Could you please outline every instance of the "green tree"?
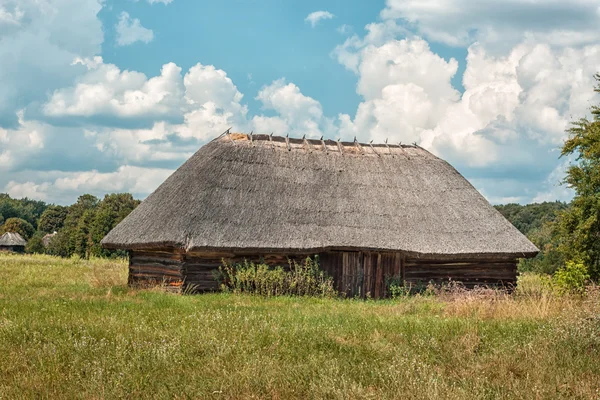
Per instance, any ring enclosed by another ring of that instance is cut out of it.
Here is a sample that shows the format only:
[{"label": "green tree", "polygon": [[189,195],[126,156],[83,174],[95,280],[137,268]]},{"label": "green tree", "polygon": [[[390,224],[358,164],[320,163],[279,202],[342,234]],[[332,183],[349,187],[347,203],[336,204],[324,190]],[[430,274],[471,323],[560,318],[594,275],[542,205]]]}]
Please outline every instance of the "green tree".
[{"label": "green tree", "polygon": [[530,271],[540,273],[552,274],[559,268],[565,264],[562,255],[557,251],[557,247],[554,223],[559,213],[568,207],[566,203],[558,202],[547,202],[522,205],[513,203],[504,205],[496,205],[495,208],[540,249],[540,253],[533,259],[522,259],[519,264],[519,271]]},{"label": "green tree", "polygon": [[529,259],[522,259],[518,264],[519,271],[524,271],[549,274],[553,274],[564,265],[565,261],[564,255],[558,249],[558,237],[556,233],[556,223],[553,221],[548,221],[538,229],[535,229],[529,232],[527,236],[541,251],[535,258]]},{"label": "green tree", "polygon": [[[557,232],[559,239],[558,249],[567,260],[581,259],[593,279],[600,279],[600,106],[591,106],[592,119],[583,118],[573,123],[568,131],[569,135],[563,146],[561,156],[574,156],[576,161],[569,166],[564,182],[576,191],[570,208],[560,214],[557,225]],[[596,74],[595,78],[598,84],[594,90],[600,93],[600,74]]]},{"label": "green tree", "polygon": [[41,215],[38,222],[38,230],[42,232],[48,233],[52,233],[61,229],[64,225],[65,220],[68,212],[68,208],[63,206],[57,205],[52,205],[45,209],[45,211]]},{"label": "green tree", "polygon": [[4,220],[11,218],[20,218],[25,220],[34,226],[37,226],[37,221],[40,216],[47,206],[45,202],[33,200],[27,198],[19,199],[12,199],[8,194],[0,193],[0,214]]},{"label": "green tree", "polygon": [[105,235],[111,230],[139,205],[140,201],[134,199],[130,193],[107,194],[100,203],[95,211],[94,219],[91,224],[90,233],[92,241],[92,245],[90,249],[90,254],[96,256],[110,256],[116,252],[103,249],[100,244]]},{"label": "green tree", "polygon": [[69,252],[69,232],[63,229],[63,230],[58,231],[57,235],[53,237],[46,249],[46,253],[51,255],[63,257],[68,257],[73,254]]},{"label": "green tree", "polygon": [[28,253],[42,254],[45,253],[45,248],[42,239],[45,233],[38,231],[30,238],[24,250]]},{"label": "green tree", "polygon": [[67,247],[66,252],[68,256],[76,254],[82,257],[86,257],[88,244],[91,241],[89,237],[89,225],[93,217],[93,210],[98,206],[98,198],[90,194],[86,194],[79,197],[76,203],[69,207],[64,223],[63,231],[68,237]]},{"label": "green tree", "polygon": [[26,240],[30,238],[35,232],[35,230],[32,225],[28,222],[20,218],[8,218],[2,226],[2,233],[9,232],[15,232],[20,234]]},{"label": "green tree", "polygon": [[525,235],[528,236],[542,229],[545,224],[555,220],[559,212],[567,208],[567,204],[563,202],[558,201],[552,202],[535,203],[526,205],[522,205],[514,203],[503,205],[496,205],[495,208],[517,228]]},{"label": "green tree", "polygon": [[[47,253],[66,257],[76,254],[87,259],[90,255],[103,257],[123,254],[118,252],[106,250],[101,247],[100,242],[106,234],[133,210],[140,202],[134,199],[132,195],[127,193],[105,195],[101,202],[94,196],[87,194],[79,197],[76,203],[67,208],[62,228],[58,230],[47,249]],[[43,218],[40,218],[40,227],[46,227],[46,221],[60,220],[60,216],[55,219],[55,209],[49,207]]]}]

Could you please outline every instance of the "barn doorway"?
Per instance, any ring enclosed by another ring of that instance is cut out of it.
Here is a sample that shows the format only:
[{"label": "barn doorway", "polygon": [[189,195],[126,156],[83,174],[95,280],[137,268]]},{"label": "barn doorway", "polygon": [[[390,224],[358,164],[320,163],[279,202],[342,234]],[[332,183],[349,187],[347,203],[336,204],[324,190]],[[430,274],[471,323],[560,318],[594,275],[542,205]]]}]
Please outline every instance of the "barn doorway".
[{"label": "barn doorway", "polygon": [[364,297],[380,298],[388,296],[388,284],[391,279],[404,279],[403,258],[401,253],[358,252],[344,251],[330,252],[320,254],[321,268],[329,274],[334,279],[334,286],[340,293],[344,293],[348,297]]}]

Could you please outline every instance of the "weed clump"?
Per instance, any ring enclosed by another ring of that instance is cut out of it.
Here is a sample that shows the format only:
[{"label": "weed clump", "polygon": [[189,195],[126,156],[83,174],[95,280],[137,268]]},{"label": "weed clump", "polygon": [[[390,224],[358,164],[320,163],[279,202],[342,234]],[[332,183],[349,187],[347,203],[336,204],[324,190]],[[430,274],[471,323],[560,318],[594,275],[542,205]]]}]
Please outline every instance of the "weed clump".
[{"label": "weed clump", "polygon": [[314,259],[307,257],[302,264],[291,260],[287,269],[280,266],[272,267],[263,263],[244,262],[231,264],[225,263],[219,269],[215,277],[221,284],[221,289],[226,292],[255,294],[263,296],[279,296],[283,295],[296,296],[335,297],[337,293],[333,286],[333,279],[320,269],[317,257]]}]

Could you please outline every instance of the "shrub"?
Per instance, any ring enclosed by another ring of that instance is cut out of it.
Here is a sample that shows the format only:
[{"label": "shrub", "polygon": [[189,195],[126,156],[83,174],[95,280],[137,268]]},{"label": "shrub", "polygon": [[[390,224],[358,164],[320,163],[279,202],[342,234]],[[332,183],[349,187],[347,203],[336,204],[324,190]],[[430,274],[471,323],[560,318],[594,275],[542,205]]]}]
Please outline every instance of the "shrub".
[{"label": "shrub", "polygon": [[257,264],[246,261],[236,264],[225,264],[219,268],[216,279],[220,281],[222,290],[237,293],[248,293],[269,296],[285,295],[300,296],[334,297],[337,293],[333,287],[333,280],[323,271],[319,269],[318,260],[309,257],[301,264],[290,261],[289,268],[285,269],[280,266],[271,267],[263,263]]},{"label": "shrub", "polygon": [[394,299],[398,298],[405,297],[411,294],[411,290],[412,290],[411,286],[406,283],[400,276],[395,276],[387,279],[386,283],[388,290],[389,296]]},{"label": "shrub", "polygon": [[44,235],[43,232],[36,232],[29,240],[25,248],[26,253],[43,254],[45,253],[45,247],[42,240]]},{"label": "shrub", "polygon": [[526,272],[519,275],[517,285],[513,293],[515,296],[520,297],[539,298],[545,296],[553,295],[554,287],[551,275],[530,272]]},{"label": "shrub", "polygon": [[428,296],[435,295],[442,285],[436,285],[434,282],[430,281],[429,282],[420,280],[416,282],[406,282],[399,276],[394,276],[386,280],[389,296],[394,299],[402,297],[406,297],[412,295],[417,295]]},{"label": "shrub", "polygon": [[587,268],[581,261],[568,261],[565,266],[561,267],[555,273],[553,279],[556,287],[560,293],[576,293],[583,294],[585,291],[585,287],[586,283],[590,278]]}]

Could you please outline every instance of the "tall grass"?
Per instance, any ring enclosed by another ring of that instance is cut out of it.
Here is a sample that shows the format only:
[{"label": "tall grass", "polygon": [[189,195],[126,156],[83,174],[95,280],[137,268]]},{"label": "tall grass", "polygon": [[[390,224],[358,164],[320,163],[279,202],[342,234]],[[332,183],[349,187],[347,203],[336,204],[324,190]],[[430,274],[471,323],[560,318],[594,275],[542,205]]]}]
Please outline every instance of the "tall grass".
[{"label": "tall grass", "polygon": [[272,267],[262,263],[245,262],[234,264],[225,264],[219,268],[218,280],[222,283],[222,289],[227,292],[256,294],[266,296],[279,296],[283,295],[300,296],[335,297],[337,293],[333,286],[333,280],[324,271],[320,270],[318,260],[307,257],[302,264],[295,261],[289,261],[289,268],[285,269],[280,266]]},{"label": "tall grass", "polygon": [[482,291],[469,292],[449,291],[432,296],[409,296],[383,301],[287,296],[242,296],[225,293],[189,296],[126,287],[126,262],[66,260],[42,256],[0,255],[0,398],[170,398],[381,399],[596,399],[600,397],[600,295],[593,287],[584,295],[557,295],[545,289],[538,276],[524,275],[513,295]]}]

